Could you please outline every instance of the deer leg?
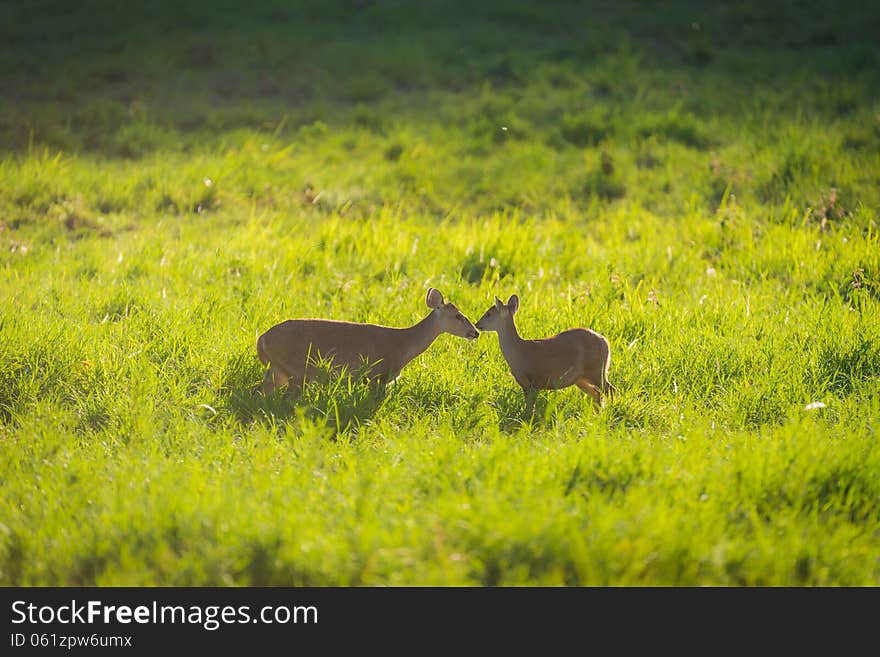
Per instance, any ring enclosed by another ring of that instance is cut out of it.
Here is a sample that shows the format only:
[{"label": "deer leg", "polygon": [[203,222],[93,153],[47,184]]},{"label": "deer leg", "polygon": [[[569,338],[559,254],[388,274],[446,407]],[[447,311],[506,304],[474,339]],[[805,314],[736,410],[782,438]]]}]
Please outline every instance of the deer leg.
[{"label": "deer leg", "polygon": [[264,395],[269,396],[273,392],[275,387],[274,378],[274,374],[272,369],[267,369],[264,376],[262,387]]},{"label": "deer leg", "polygon": [[538,389],[530,387],[523,386],[523,390],[525,403],[525,410],[528,415],[533,416],[538,394]]},{"label": "deer leg", "polygon": [[600,409],[603,405],[602,393],[597,387],[584,378],[580,378],[575,383],[581,390],[591,396],[595,405]]},{"label": "deer leg", "polygon": [[604,386],[603,393],[613,400],[617,392],[616,388],[606,378],[604,381]]},{"label": "deer leg", "polygon": [[367,385],[371,395],[377,396],[381,396],[385,394],[387,387],[395,381],[396,379],[385,376],[379,376],[371,377],[366,379]]},{"label": "deer leg", "polygon": [[284,385],[288,382],[288,377],[281,371],[271,366],[266,372],[263,383],[263,391],[266,396],[270,395],[277,388]]}]

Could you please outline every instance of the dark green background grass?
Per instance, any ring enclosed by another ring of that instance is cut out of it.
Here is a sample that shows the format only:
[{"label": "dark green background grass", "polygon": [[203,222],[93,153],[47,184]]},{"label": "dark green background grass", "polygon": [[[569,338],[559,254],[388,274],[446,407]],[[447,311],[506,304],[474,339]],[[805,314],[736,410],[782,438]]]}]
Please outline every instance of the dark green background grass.
[{"label": "dark green background grass", "polygon": [[[880,448],[880,253],[877,220],[880,201],[880,11],[862,3],[499,3],[361,2],[3,2],[0,13],[0,584],[243,585],[257,584],[876,585],[880,582]],[[578,389],[543,394],[531,418],[491,333],[472,343],[444,335],[378,398],[347,380],[310,388],[301,399],[260,396],[255,336],[288,316],[319,316],[404,326],[424,317],[426,287],[435,286],[475,321],[497,295],[520,294],[519,328],[525,337],[542,337],[573,326],[589,326],[609,337],[617,398],[597,413]]]}]

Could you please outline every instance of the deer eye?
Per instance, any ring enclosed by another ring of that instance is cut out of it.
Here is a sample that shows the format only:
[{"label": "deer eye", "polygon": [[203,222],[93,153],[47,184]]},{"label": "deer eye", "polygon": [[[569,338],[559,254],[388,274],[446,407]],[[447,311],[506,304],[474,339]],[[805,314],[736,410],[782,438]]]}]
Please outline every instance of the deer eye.
[{"label": "deer eye", "polygon": [[458,321],[464,320],[464,316],[460,313],[457,313],[455,317]]}]

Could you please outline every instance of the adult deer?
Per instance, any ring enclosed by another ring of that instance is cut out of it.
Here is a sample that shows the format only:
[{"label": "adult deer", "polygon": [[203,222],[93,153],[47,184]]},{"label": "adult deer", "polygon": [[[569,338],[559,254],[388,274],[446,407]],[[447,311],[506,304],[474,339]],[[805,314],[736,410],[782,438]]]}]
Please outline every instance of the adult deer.
[{"label": "adult deer", "polygon": [[429,288],[425,301],[431,312],[423,320],[412,326],[403,328],[325,319],[291,319],[275,325],[260,336],[256,345],[259,358],[267,369],[262,388],[267,395],[289,382],[299,386],[315,379],[319,363],[331,361],[331,369],[347,368],[349,372],[363,376],[372,384],[383,385],[396,378],[404,367],[429,347],[440,334],[447,333],[473,340],[479,335],[472,322],[451,303],[445,303],[442,295],[436,288]]}]

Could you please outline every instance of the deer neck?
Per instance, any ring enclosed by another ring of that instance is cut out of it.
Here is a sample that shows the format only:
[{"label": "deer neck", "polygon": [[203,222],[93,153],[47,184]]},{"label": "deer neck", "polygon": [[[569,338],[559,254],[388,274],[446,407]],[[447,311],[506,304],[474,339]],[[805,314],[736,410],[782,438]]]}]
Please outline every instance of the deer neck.
[{"label": "deer neck", "polygon": [[436,320],[435,313],[433,312],[413,326],[400,330],[401,368],[426,350],[440,334],[439,324]]},{"label": "deer neck", "polygon": [[502,326],[498,329],[499,344],[503,355],[509,364],[517,361],[520,348],[523,341],[519,334],[515,325],[513,317],[503,320]]}]

